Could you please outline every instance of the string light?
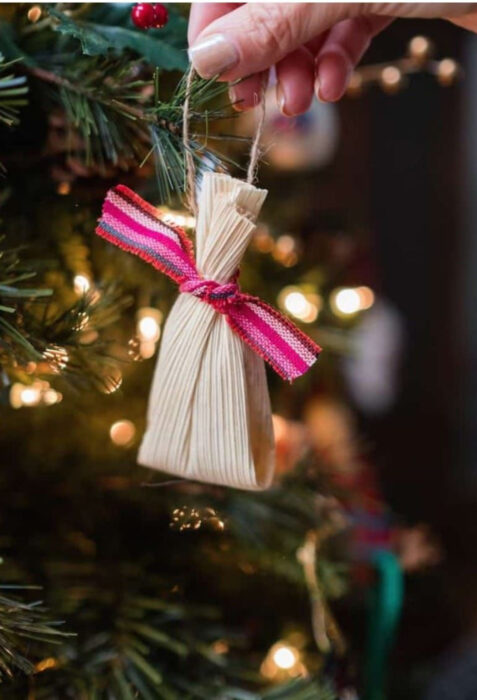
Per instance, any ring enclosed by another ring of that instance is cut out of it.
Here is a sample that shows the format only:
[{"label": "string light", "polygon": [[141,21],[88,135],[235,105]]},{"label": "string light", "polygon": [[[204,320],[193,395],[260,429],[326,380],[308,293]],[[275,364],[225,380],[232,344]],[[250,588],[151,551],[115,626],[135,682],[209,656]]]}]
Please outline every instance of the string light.
[{"label": "string light", "polygon": [[427,60],[430,56],[432,52],[432,45],[429,39],[424,36],[419,35],[412,38],[409,43],[408,48],[408,52],[410,56],[418,61],[423,61]]},{"label": "string light", "polygon": [[188,530],[198,530],[204,525],[215,531],[223,531],[225,528],[225,522],[214,508],[210,507],[200,508],[186,506],[182,506],[172,510],[170,525],[171,529],[177,530],[181,532]]},{"label": "string light", "polygon": [[400,69],[397,66],[391,65],[383,68],[380,78],[381,85],[384,91],[389,93],[393,93],[397,92],[400,88],[402,83],[402,74]]},{"label": "string light", "polygon": [[35,666],[36,672],[40,673],[50,669],[56,668],[59,664],[58,660],[52,657],[48,657],[38,662]]},{"label": "string light", "polygon": [[307,674],[307,670],[302,661],[300,650],[294,645],[284,640],[280,640],[273,645],[269,650],[261,666],[261,674],[268,679],[279,682],[289,677],[303,676]]},{"label": "string light", "polygon": [[136,428],[133,422],[124,418],[112,424],[109,431],[111,440],[115,445],[123,447],[129,447],[133,442],[136,432]]},{"label": "string light", "polygon": [[298,659],[298,655],[295,649],[284,645],[282,645],[277,647],[273,653],[273,660],[277,667],[282,669],[287,670],[291,669],[296,663]]},{"label": "string light", "polygon": [[221,655],[227,654],[229,650],[229,645],[227,641],[223,639],[220,639],[215,641],[212,645],[212,649],[216,654]]},{"label": "string light", "polygon": [[18,409],[22,407],[33,407],[42,405],[46,406],[50,406],[60,402],[63,398],[61,393],[52,388],[48,382],[43,380],[38,379],[28,386],[19,382],[12,384],[10,391],[10,403],[13,408]]},{"label": "string light", "polygon": [[435,76],[441,86],[446,86],[452,85],[461,72],[458,62],[451,58],[445,58],[439,61],[433,59],[434,47],[432,43],[427,37],[419,35],[412,38],[409,43],[406,56],[394,61],[390,65],[380,64],[367,64],[356,69],[350,78],[347,94],[351,97],[356,97],[362,94],[364,88],[368,85],[379,84],[384,91],[390,94],[395,94],[404,86],[406,76],[422,72]]},{"label": "string light", "polygon": [[163,316],[159,310],[151,307],[143,307],[137,311],[137,333],[140,341],[152,342],[156,343],[159,339],[161,330],[160,325]]},{"label": "string light", "polygon": [[362,94],[363,86],[364,81],[363,77],[358,71],[354,71],[351,76],[348,85],[347,90],[347,94],[352,97],[356,97]]},{"label": "string light", "polygon": [[71,183],[67,182],[68,181],[64,181],[57,184],[57,194],[64,196],[69,195],[71,191]]},{"label": "string light", "polygon": [[80,295],[86,294],[90,290],[91,286],[91,282],[87,275],[83,274],[77,274],[74,278],[73,283],[75,292]]},{"label": "string light", "polygon": [[184,211],[178,211],[169,209],[162,207],[159,211],[160,216],[165,223],[183,228],[194,229],[196,225],[196,221],[195,217],[191,215]]},{"label": "string light", "polygon": [[437,75],[439,83],[443,86],[447,87],[453,84],[459,72],[459,67],[456,61],[450,58],[445,58],[438,63],[437,71]]},{"label": "string light", "polygon": [[353,288],[339,288],[333,291],[330,298],[332,309],[336,315],[345,317],[353,315],[361,311],[368,309],[373,305],[375,297],[373,292],[369,287],[363,286]]},{"label": "string light", "polygon": [[288,234],[284,234],[277,239],[272,252],[274,259],[281,263],[286,267],[290,267],[297,263],[298,259],[297,250],[297,243],[294,237]]},{"label": "string light", "polygon": [[263,225],[258,226],[252,240],[252,246],[261,253],[272,253],[275,246],[275,242],[273,238],[270,234],[269,230],[267,226],[262,224]]},{"label": "string light", "polygon": [[311,323],[315,321],[322,307],[322,300],[320,296],[313,292],[309,292],[299,287],[291,286],[283,288],[278,297],[278,302],[282,309],[283,309],[296,318],[306,323]]}]

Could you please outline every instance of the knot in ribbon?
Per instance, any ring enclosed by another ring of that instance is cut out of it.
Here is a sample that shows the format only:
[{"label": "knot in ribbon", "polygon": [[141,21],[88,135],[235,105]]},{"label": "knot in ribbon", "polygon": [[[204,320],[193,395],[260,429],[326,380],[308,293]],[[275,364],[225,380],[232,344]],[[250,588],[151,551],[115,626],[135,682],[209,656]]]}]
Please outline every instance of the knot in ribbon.
[{"label": "knot in ribbon", "polygon": [[222,314],[233,331],[260,356],[283,378],[291,381],[306,372],[316,360],[322,350],[287,318],[260,299],[240,291],[235,278],[226,284],[200,278],[196,265],[191,241],[183,229],[167,224],[158,217],[156,209],[124,185],[118,185],[107,193],[100,220],[96,229],[97,234],[119,247],[138,256],[174,280],[179,286],[179,290],[193,295],[212,306],[214,310]]},{"label": "knot in ribbon", "polygon": [[240,303],[241,299],[241,294],[237,282],[231,282],[222,284],[212,280],[208,280],[197,277],[186,280],[180,284],[179,291],[183,293],[189,293],[212,306],[218,313],[225,314],[229,314],[231,305]]}]

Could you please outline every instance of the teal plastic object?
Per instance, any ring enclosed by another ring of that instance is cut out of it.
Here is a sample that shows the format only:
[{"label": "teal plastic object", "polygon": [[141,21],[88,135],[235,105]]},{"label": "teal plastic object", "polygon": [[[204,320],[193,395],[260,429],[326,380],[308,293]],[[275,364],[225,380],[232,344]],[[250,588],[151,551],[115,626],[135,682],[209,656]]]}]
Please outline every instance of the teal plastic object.
[{"label": "teal plastic object", "polygon": [[389,654],[392,648],[401,614],[404,594],[404,582],[403,573],[398,559],[392,552],[384,550],[377,550],[372,556],[372,564],[376,572],[376,581],[370,595],[368,632],[364,668],[364,687],[363,700],[386,700],[385,688]]}]

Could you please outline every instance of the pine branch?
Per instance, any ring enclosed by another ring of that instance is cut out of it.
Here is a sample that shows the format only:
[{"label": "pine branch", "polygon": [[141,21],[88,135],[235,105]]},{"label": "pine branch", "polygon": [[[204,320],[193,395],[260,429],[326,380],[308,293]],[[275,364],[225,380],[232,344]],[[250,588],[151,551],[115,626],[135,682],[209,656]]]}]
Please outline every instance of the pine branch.
[{"label": "pine branch", "polygon": [[[26,603],[17,598],[9,597],[0,594],[0,683],[8,679],[12,679],[18,670],[27,675],[35,674],[36,666],[26,655],[32,653],[31,644],[35,644],[38,652],[44,644],[62,644],[65,639],[74,635],[62,632],[57,627],[63,623],[49,621],[45,610],[38,601],[30,603]],[[22,587],[0,586],[0,590],[16,588],[22,589]]]},{"label": "pine branch", "polygon": [[[47,8],[48,16],[36,30],[30,25],[19,25],[16,35],[11,24],[0,31],[0,47],[9,57],[22,59],[17,69],[32,78],[42,89],[48,110],[60,105],[64,113],[69,135],[69,149],[88,166],[103,171],[110,165],[124,169],[141,166],[151,158],[155,166],[160,197],[165,203],[174,194],[183,193],[185,186],[184,147],[182,141],[182,108],[185,92],[183,80],[172,95],[159,95],[159,71],[173,67],[185,70],[185,20],[179,27],[182,38],[177,46],[169,26],[159,32],[145,34],[131,27],[128,8],[112,13],[83,6],[67,14],[56,7]],[[227,90],[227,85],[197,78],[192,88],[190,121],[192,134],[189,146],[197,163],[198,177],[206,170],[226,169],[230,160],[218,153],[210,143],[223,137],[209,129],[212,122],[233,116],[232,110],[215,107],[216,102]],[[169,60],[180,51],[181,61],[172,67]],[[81,143],[72,149],[74,132],[79,134]],[[173,12],[172,17],[176,23],[180,20]]]},{"label": "pine branch", "polygon": [[21,107],[25,106],[27,103],[25,96],[28,92],[28,88],[25,76],[17,76],[13,73],[8,72],[17,61],[6,62],[4,57],[0,52],[0,121],[10,127],[15,126],[19,123],[18,115]]},{"label": "pine branch", "polygon": [[[29,378],[39,374],[60,374],[76,385],[88,385],[111,390],[111,377],[116,363],[109,353],[109,345],[102,340],[101,331],[116,321],[130,300],[113,287],[92,291],[84,295],[71,305],[64,307],[50,288],[22,286],[37,275],[33,260],[28,267],[22,262],[19,249],[0,248],[0,365],[7,374],[15,375],[30,363]],[[36,363],[31,370],[31,362]]]}]

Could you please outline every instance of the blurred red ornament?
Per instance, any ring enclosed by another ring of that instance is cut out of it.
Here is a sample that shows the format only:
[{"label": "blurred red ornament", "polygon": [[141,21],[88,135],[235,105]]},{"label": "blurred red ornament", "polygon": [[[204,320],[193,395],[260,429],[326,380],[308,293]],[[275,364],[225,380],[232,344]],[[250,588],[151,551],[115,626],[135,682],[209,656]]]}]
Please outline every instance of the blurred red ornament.
[{"label": "blurred red ornament", "polygon": [[138,3],[131,9],[131,18],[136,27],[140,29],[160,28],[166,25],[168,21],[168,12],[165,6],[159,3],[155,4],[147,3]]}]

